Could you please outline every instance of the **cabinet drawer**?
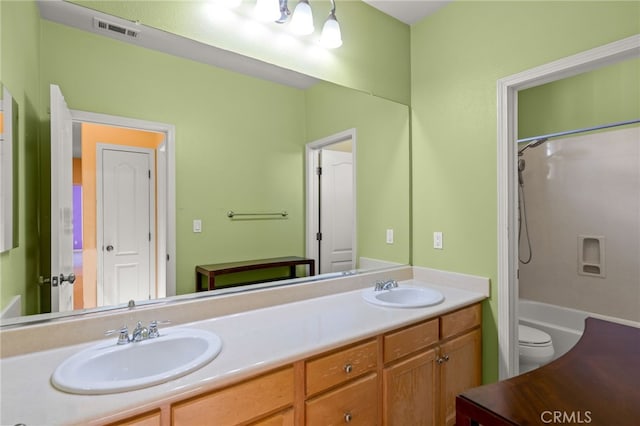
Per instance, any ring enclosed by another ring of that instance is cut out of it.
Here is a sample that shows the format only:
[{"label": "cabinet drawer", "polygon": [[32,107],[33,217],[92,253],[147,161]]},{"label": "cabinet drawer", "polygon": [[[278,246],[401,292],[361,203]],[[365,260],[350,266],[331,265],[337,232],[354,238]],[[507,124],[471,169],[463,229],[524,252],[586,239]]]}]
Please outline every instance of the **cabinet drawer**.
[{"label": "cabinet drawer", "polygon": [[261,420],[251,424],[250,426],[294,426],[294,412],[292,408],[283,412],[273,415]]},{"label": "cabinet drawer", "polygon": [[440,330],[440,336],[442,340],[477,326],[481,324],[481,306],[479,303],[468,307],[449,314],[444,315],[441,317]]},{"label": "cabinet drawer", "polygon": [[171,407],[172,417],[172,425],[177,426],[210,425],[214,426],[234,425],[252,420],[261,416],[287,407],[293,404],[294,394],[294,375],[292,366],[284,369],[261,376],[221,390],[175,404]]},{"label": "cabinet drawer", "polygon": [[134,417],[109,424],[108,426],[161,426],[161,415],[160,410],[156,410],[149,413],[142,414]]},{"label": "cabinet drawer", "polygon": [[377,345],[375,340],[366,342],[337,351],[306,362],[306,395],[312,395],[336,385],[369,372],[374,371],[377,366]]},{"label": "cabinet drawer", "polygon": [[425,348],[436,343],[439,339],[439,323],[437,318],[394,332],[390,333],[384,336],[384,362],[387,363],[393,361],[418,350]]},{"label": "cabinet drawer", "polygon": [[372,426],[377,424],[378,412],[377,377],[374,373],[306,402],[306,426],[323,426],[348,424],[353,425]]}]

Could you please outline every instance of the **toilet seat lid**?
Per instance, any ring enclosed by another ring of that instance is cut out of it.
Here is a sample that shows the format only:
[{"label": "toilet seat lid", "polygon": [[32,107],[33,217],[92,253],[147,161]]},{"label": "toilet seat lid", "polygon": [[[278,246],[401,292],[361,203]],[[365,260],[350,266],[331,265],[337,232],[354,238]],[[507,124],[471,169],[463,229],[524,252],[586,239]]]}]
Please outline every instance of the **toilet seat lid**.
[{"label": "toilet seat lid", "polygon": [[542,345],[551,343],[551,339],[550,335],[543,331],[528,326],[522,325],[518,325],[519,335],[519,344],[536,345]]}]

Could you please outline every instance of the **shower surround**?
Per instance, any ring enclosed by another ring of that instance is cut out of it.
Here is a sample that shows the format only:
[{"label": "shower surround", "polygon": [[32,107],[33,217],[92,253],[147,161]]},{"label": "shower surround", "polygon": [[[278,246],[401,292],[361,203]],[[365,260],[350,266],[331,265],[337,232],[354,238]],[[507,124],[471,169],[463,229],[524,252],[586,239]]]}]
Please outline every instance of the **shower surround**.
[{"label": "shower surround", "polygon": [[[634,321],[640,320],[640,127],[636,126],[552,140],[525,152],[526,168],[523,172],[527,219],[533,254],[531,263],[520,265],[519,297]],[[521,257],[529,255],[524,234],[520,242]]]}]

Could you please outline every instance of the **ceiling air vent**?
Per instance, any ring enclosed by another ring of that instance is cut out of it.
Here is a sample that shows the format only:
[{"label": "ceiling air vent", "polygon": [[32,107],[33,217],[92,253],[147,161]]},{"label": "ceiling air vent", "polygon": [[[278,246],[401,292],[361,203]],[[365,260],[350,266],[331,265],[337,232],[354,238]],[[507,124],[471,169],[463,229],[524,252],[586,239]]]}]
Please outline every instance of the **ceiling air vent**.
[{"label": "ceiling air vent", "polygon": [[93,22],[96,29],[103,31],[107,31],[117,33],[121,35],[133,38],[138,38],[139,30],[134,29],[125,27],[121,25],[116,24],[94,17]]}]

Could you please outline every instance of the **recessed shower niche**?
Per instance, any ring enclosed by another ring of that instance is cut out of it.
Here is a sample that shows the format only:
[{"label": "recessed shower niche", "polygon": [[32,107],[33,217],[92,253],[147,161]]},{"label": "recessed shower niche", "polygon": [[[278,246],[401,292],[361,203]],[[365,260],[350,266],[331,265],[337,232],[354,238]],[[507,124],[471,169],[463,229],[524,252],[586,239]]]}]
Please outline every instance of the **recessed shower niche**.
[{"label": "recessed shower niche", "polygon": [[592,236],[578,235],[578,274],[587,276],[591,276],[605,278],[605,238],[601,236]]}]

